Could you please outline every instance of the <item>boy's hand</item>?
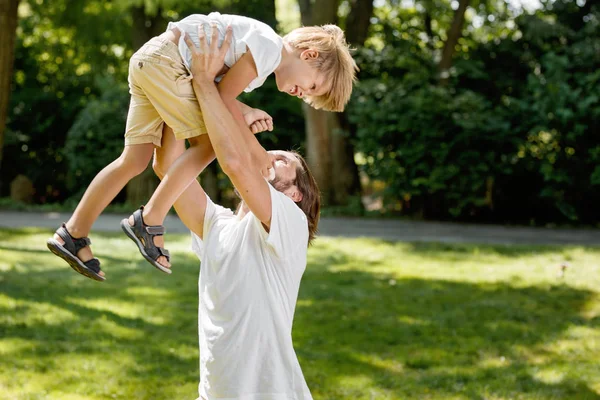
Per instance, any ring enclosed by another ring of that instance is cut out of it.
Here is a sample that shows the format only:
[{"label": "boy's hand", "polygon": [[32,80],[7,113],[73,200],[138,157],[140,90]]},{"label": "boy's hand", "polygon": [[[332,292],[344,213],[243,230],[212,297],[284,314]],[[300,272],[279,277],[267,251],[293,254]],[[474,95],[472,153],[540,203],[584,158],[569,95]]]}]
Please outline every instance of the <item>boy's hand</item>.
[{"label": "boy's hand", "polygon": [[230,26],[227,27],[227,32],[223,42],[221,48],[218,47],[218,30],[214,24],[211,26],[212,34],[210,47],[207,43],[204,31],[202,24],[198,26],[199,47],[194,44],[190,37],[186,33],[184,39],[192,55],[191,71],[193,76],[213,82],[215,78],[223,68],[225,56],[230,47],[232,36],[232,30]]},{"label": "boy's hand", "polygon": [[244,114],[244,119],[246,123],[250,128],[253,134],[255,134],[266,131],[273,131],[273,120],[271,116],[267,113],[259,109],[252,108]]}]

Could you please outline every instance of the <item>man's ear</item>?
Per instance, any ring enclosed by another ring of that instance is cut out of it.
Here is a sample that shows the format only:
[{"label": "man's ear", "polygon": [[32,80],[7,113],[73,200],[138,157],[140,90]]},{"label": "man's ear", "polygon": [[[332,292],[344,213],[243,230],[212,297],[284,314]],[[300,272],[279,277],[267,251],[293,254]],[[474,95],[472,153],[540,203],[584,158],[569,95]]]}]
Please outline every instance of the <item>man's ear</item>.
[{"label": "man's ear", "polygon": [[303,198],[303,195],[299,190],[297,186],[293,185],[286,190],[285,189],[284,194],[290,198],[296,203],[300,202]]},{"label": "man's ear", "polygon": [[310,60],[314,60],[318,58],[319,57],[319,53],[317,50],[311,49],[306,49],[302,51],[300,55],[300,58],[305,61]]}]

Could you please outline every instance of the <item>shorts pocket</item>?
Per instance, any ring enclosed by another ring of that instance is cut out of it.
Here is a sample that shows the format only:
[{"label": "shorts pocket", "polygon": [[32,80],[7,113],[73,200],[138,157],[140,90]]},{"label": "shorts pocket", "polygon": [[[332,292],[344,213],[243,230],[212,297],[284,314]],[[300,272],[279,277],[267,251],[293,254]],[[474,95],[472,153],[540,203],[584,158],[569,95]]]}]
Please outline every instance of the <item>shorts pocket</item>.
[{"label": "shorts pocket", "polygon": [[175,83],[176,85],[177,94],[181,97],[188,98],[195,98],[195,94],[193,88],[192,82],[193,78],[191,75],[182,75],[177,78]]}]

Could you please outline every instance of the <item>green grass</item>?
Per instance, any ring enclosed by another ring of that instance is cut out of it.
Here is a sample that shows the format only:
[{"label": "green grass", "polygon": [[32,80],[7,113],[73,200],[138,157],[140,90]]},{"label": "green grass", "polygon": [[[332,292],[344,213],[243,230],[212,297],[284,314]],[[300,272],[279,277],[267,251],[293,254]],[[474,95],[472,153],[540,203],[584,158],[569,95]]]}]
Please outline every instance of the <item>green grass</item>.
[{"label": "green grass", "polygon": [[[309,264],[302,283],[294,324],[294,344],[314,399],[600,399],[600,248],[455,245],[391,243],[377,240],[320,238],[309,252]],[[102,284],[83,278],[46,250],[45,241],[50,232],[39,230],[0,230],[0,399],[195,399],[198,377],[197,322],[197,258],[188,250],[189,240],[186,235],[168,237],[175,264],[173,276],[165,276],[144,263],[130,243],[118,235],[93,235],[95,254],[101,258],[109,280]],[[572,264],[563,280],[557,276],[562,261]]]},{"label": "green grass", "polygon": [[[71,213],[76,207],[78,203],[78,199],[69,200],[63,203],[30,204],[15,200],[8,197],[0,197],[0,211],[12,211],[35,212],[67,212]],[[103,212],[114,213],[129,213],[131,210],[140,207],[127,203],[110,203]],[[174,212],[173,208],[170,212]]]}]

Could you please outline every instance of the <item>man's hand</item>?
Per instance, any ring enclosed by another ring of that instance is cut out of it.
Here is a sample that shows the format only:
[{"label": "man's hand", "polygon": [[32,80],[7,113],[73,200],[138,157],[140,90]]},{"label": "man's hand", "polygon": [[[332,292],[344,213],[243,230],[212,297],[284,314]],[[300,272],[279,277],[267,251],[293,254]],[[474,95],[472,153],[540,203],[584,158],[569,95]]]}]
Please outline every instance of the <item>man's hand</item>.
[{"label": "man's hand", "polygon": [[267,113],[259,109],[251,108],[246,112],[244,114],[244,119],[246,123],[250,128],[253,134],[255,134],[266,131],[273,131],[273,120],[271,116]]},{"label": "man's hand", "polygon": [[262,176],[266,179],[270,181],[275,178],[275,169],[274,171],[275,156],[265,151],[265,152],[259,155],[255,160],[256,165],[260,166],[260,171]]},{"label": "man's hand", "polygon": [[215,24],[211,24],[211,31],[212,34],[210,46],[207,44],[203,26],[199,24],[198,29],[199,47],[194,44],[190,37],[186,33],[184,39],[192,55],[191,71],[192,75],[198,79],[214,82],[215,77],[222,71],[224,63],[225,56],[230,46],[232,38],[232,30],[230,26],[227,27],[227,32],[221,47],[218,46],[218,30]]}]

